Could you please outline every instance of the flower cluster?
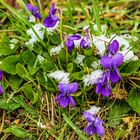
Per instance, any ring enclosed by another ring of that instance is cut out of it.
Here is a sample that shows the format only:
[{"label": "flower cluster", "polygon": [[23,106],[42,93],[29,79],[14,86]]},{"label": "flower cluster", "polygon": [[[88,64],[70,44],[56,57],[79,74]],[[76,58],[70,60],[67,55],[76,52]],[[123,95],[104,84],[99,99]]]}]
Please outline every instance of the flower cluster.
[{"label": "flower cluster", "polygon": [[34,6],[30,4],[26,4],[26,6],[31,13],[34,17],[39,19],[40,21],[42,18],[37,8],[37,7]]},{"label": "flower cluster", "polygon": [[52,31],[57,28],[57,27],[59,23],[60,22],[58,17],[56,16],[55,15],[56,11],[54,3],[53,3],[49,13],[49,15],[44,21],[44,25],[47,29],[48,31]]},{"label": "flower cluster", "polygon": [[[66,45],[69,52],[73,52],[72,51],[74,47],[78,48],[80,46],[82,48],[87,49],[90,45],[91,47],[91,43],[90,39],[89,34],[86,35],[82,37],[80,35],[76,34],[72,35],[70,35],[67,40],[65,44]],[[85,33],[87,32],[86,30]]]},{"label": "flower cluster", "polygon": [[83,114],[85,118],[88,122],[87,127],[83,130],[86,132],[91,136],[95,133],[96,133],[101,136],[103,136],[105,132],[105,130],[103,126],[103,121],[99,118],[92,114],[86,111],[83,113]]},{"label": "flower cluster", "polygon": [[119,44],[117,40],[114,40],[110,45],[109,43],[108,50],[108,54],[104,56],[102,56],[100,62],[101,60],[101,64],[105,69],[105,70],[102,76],[99,80],[96,87],[96,93],[99,94],[103,95],[104,96],[109,96],[111,91],[110,81],[111,83],[115,83],[118,82],[121,78],[120,73],[119,75],[118,67],[122,64],[123,60],[123,55],[119,53],[117,53],[117,52],[119,48]]},{"label": "flower cluster", "polygon": [[75,101],[74,101],[72,96],[69,94],[75,93],[78,89],[78,84],[75,82],[68,84],[63,84],[59,83],[58,88],[61,93],[57,96],[56,100],[60,105],[61,107],[65,108],[69,105],[75,106],[73,105],[75,105]]},{"label": "flower cluster", "polygon": [[[44,38],[45,31],[49,32],[53,32],[58,26],[60,22],[59,18],[56,16],[55,15],[56,11],[54,3],[53,3],[49,12],[49,16],[48,17],[44,19],[44,24],[40,23],[35,24],[33,27],[34,31],[35,29],[36,34],[35,34],[33,30],[31,29],[27,30],[27,34],[31,37],[28,42],[24,43],[27,45],[31,45],[31,46],[38,41],[38,37],[36,35],[37,33],[39,37],[39,38],[43,40]],[[40,14],[38,9],[36,9],[38,8],[30,4],[26,4],[26,6],[33,16],[33,17],[32,17],[32,16],[28,18],[29,22],[34,22],[34,18],[32,18],[34,17],[37,18],[40,20],[42,19],[41,14]]]},{"label": "flower cluster", "polygon": [[[4,92],[2,86],[0,84],[0,94],[4,94]],[[2,78],[3,74],[1,70],[0,71],[0,81],[2,81]]]},{"label": "flower cluster", "polygon": [[[30,4],[26,4],[27,8],[33,16],[28,17],[28,21],[31,22],[32,28],[28,29],[26,32],[29,37],[28,41],[25,44],[28,50],[24,49],[23,51],[32,50],[32,54],[36,53],[33,60],[34,65],[23,64],[27,70],[31,71],[31,77],[32,75],[32,71],[37,74],[38,82],[39,82],[45,87],[42,89],[50,89],[55,91],[54,87],[56,83],[59,85],[58,86],[58,91],[60,92],[55,99],[59,106],[63,108],[67,108],[69,106],[75,106],[74,94],[83,87],[87,93],[95,84],[96,86],[96,93],[108,97],[111,93],[111,86],[121,80],[121,76],[119,72],[119,68],[123,62],[127,62],[131,60],[137,60],[138,58],[131,49],[131,47],[126,39],[124,39],[124,35],[120,36],[117,36],[113,34],[108,37],[104,34],[97,36],[93,35],[90,31],[92,27],[95,32],[98,30],[96,25],[85,26],[83,29],[82,36],[79,32],[77,33],[68,34],[65,39],[65,33],[62,32],[62,38],[60,37],[57,42],[56,36],[59,31],[58,27],[60,23],[60,19],[56,16],[57,10],[54,3],[53,3],[47,16],[44,20],[37,7]],[[95,114],[101,109],[100,107],[92,106],[91,109],[84,111],[83,115],[87,121],[87,127],[83,130],[91,136],[96,133],[101,136],[103,136],[105,132],[105,129],[103,125],[103,121]],[[15,39],[11,40],[9,45],[10,49],[15,50],[16,46],[20,41]],[[40,121],[36,124],[41,128],[46,128]],[[1,84],[0,86],[0,94],[4,93]],[[0,71],[0,82],[2,79],[2,71]],[[106,31],[106,27],[104,25],[102,31]],[[39,72],[33,70],[38,67]],[[109,41],[113,38],[115,39],[111,42]],[[56,46],[50,46],[56,43]],[[89,88],[84,88],[88,86],[92,86]],[[46,70],[50,66],[50,70]],[[53,79],[57,82],[53,83]],[[48,86],[44,86],[47,82]],[[36,48],[40,45],[38,50]],[[46,47],[41,48],[42,45]],[[38,43],[40,40],[41,45]],[[83,89],[79,92],[82,93]],[[51,84],[53,87],[50,88]],[[38,19],[36,24],[36,19]],[[106,48],[107,44],[109,46]],[[34,69],[29,69],[33,67]],[[49,83],[50,80],[52,83]],[[56,34],[54,33],[56,30]],[[75,51],[74,53],[71,51]],[[36,60],[34,63],[34,59]],[[98,58],[101,57],[101,59]]]}]

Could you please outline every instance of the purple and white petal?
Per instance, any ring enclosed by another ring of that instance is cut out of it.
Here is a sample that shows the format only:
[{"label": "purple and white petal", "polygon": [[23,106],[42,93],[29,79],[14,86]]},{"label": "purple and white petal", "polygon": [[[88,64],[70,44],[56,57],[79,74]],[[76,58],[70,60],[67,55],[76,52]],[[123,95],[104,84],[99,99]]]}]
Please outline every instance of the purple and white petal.
[{"label": "purple and white petal", "polygon": [[83,114],[87,121],[92,122],[95,120],[95,116],[90,113],[86,111],[84,112],[83,113]]},{"label": "purple and white petal", "polygon": [[80,46],[85,49],[86,49],[91,45],[91,41],[90,41],[89,37],[85,36],[84,39],[83,37],[80,43]]},{"label": "purple and white petal", "polygon": [[76,34],[69,36],[68,39],[73,40],[77,40],[81,39],[81,36]]},{"label": "purple and white petal", "polygon": [[42,19],[42,18],[37,8],[37,7],[34,6],[30,4],[26,4],[26,6],[28,9],[32,14],[33,15],[40,20]]},{"label": "purple and white petal", "polygon": [[50,17],[45,18],[44,22],[44,26],[47,28],[51,28],[56,26],[56,25],[59,21],[59,20],[56,16],[52,17],[54,18]]}]

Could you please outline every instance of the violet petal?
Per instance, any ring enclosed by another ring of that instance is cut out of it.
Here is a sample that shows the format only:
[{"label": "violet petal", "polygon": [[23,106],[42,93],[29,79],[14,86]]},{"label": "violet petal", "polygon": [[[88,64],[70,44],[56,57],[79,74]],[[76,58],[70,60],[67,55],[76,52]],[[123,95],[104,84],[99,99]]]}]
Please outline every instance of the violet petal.
[{"label": "violet petal", "polygon": [[64,108],[66,108],[68,106],[69,102],[69,100],[67,96],[62,96],[64,97],[61,97],[59,101],[58,101],[60,106]]},{"label": "violet petal", "polygon": [[110,54],[116,54],[119,48],[119,42],[116,40],[114,40],[110,45],[109,43],[108,50]]},{"label": "violet petal", "polygon": [[4,92],[2,86],[0,84],[0,94],[4,94]]},{"label": "violet petal", "polygon": [[57,22],[60,20],[56,17],[55,21],[52,17],[48,17],[46,18],[45,18],[44,22],[44,26],[48,28],[50,27],[54,27],[57,23]]},{"label": "violet petal", "polygon": [[70,83],[68,86],[69,90],[69,93],[75,93],[78,89],[78,84],[76,82],[72,82],[74,83]]},{"label": "violet petal", "polygon": [[95,117],[90,113],[86,111],[84,112],[83,113],[83,114],[87,121],[91,122],[95,120]]},{"label": "violet petal", "polygon": [[103,126],[102,125],[98,125],[94,128],[96,128],[96,133],[101,136],[103,136],[105,132],[105,130]]},{"label": "violet petal", "polygon": [[122,64],[123,60],[123,58],[124,58],[122,54],[118,53],[116,54],[112,57],[112,61],[114,66],[118,67]]},{"label": "violet petal", "polygon": [[101,65],[105,68],[110,68],[112,65],[112,58],[106,55],[106,56],[101,57],[101,61],[100,59]]},{"label": "violet petal", "polygon": [[2,79],[3,74],[1,70],[0,71],[0,82]]},{"label": "violet petal", "polygon": [[72,104],[70,105],[75,106],[75,102],[72,96],[69,95],[68,97],[69,99],[69,104]]},{"label": "violet petal", "polygon": [[120,74],[119,73],[117,67],[116,69],[112,69],[110,72],[110,76],[109,77],[111,82],[114,83],[118,82],[121,78]]}]

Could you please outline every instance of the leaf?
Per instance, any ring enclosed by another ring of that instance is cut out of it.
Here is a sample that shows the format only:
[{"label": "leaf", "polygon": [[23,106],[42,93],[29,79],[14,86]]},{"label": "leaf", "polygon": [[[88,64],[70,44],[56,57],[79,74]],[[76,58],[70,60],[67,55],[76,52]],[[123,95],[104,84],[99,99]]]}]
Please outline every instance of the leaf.
[{"label": "leaf", "polygon": [[132,61],[123,66],[121,70],[122,73],[128,73],[133,74],[134,72],[134,75],[136,71],[137,72],[140,67],[140,60],[136,61]]},{"label": "leaf", "polygon": [[21,77],[17,76],[19,75],[13,75],[15,76],[11,75],[9,79],[10,86],[12,89],[13,90],[18,90],[19,87],[22,81]]},{"label": "leaf", "polygon": [[13,56],[9,56],[3,59],[2,64],[1,66],[3,71],[5,71],[10,74],[15,75],[16,73],[16,64],[21,62],[21,58],[20,55],[11,55]]},{"label": "leaf", "polygon": [[[11,100],[7,103],[7,100],[9,99],[0,98],[0,108],[8,111],[11,112],[19,108],[21,105],[16,102],[17,101]],[[15,98],[13,97],[12,97],[13,99]]]},{"label": "leaf", "polygon": [[67,68],[69,73],[71,73],[73,70],[73,62],[69,63],[68,62]]},{"label": "leaf", "polygon": [[50,38],[51,42],[56,45],[62,44],[61,43],[60,34],[58,33],[56,33],[50,36]]},{"label": "leaf", "polygon": [[46,72],[47,72],[51,71],[55,69],[55,67],[53,63],[54,62],[47,60],[49,61],[43,61],[41,64],[42,69]]},{"label": "leaf", "polygon": [[121,120],[122,122],[122,117],[127,114],[127,113],[130,109],[129,105],[125,102],[123,101],[118,101],[114,103],[110,110],[109,114],[109,118],[108,119],[110,124],[114,126],[120,124]]},{"label": "leaf", "polygon": [[24,94],[26,97],[27,98],[31,100],[32,100],[34,96],[33,97],[34,92],[31,85],[27,83],[22,86],[22,91],[23,89]]},{"label": "leaf", "polygon": [[84,50],[84,54],[87,56],[93,56],[94,51],[94,47],[89,47],[89,48]]},{"label": "leaf", "polygon": [[26,130],[20,127],[13,126],[11,127],[6,129],[3,131],[9,133],[9,132],[16,136],[16,137],[23,138],[28,137],[30,134],[26,132]]},{"label": "leaf", "polygon": [[28,70],[30,75],[33,75],[38,71],[39,67],[37,66],[37,62],[35,57],[33,60],[32,58],[28,65]]},{"label": "leaf", "polygon": [[[22,56],[24,63],[28,64],[32,60],[35,58],[35,54],[32,51],[28,50],[27,51],[23,52]],[[30,61],[29,60],[30,60]]]},{"label": "leaf", "polygon": [[18,63],[16,66],[16,72],[20,77],[25,78],[27,77],[28,73],[26,69],[22,64]]},{"label": "leaf", "polygon": [[128,99],[128,103],[133,109],[135,111],[140,115],[140,90],[136,88],[132,88],[129,94]]},{"label": "leaf", "polygon": [[82,80],[82,78],[84,74],[84,72],[82,71],[78,72],[76,72],[72,74],[71,74],[74,79],[78,80]]},{"label": "leaf", "polygon": [[95,60],[92,56],[90,57],[86,57],[84,60],[84,65],[88,65],[86,66],[91,67],[91,65]]},{"label": "leaf", "polygon": [[27,83],[23,85],[22,89],[27,99],[28,99],[33,103],[31,104],[35,104],[38,100],[39,98],[39,94],[34,92],[34,91],[31,85]]},{"label": "leaf", "polygon": [[39,93],[34,93],[33,96],[32,104],[34,104],[38,101],[39,97]]},{"label": "leaf", "polygon": [[1,49],[0,54],[3,55],[8,55],[12,54],[16,52],[17,46],[15,45],[14,49],[10,49],[9,43],[7,42],[0,42],[0,51]]}]

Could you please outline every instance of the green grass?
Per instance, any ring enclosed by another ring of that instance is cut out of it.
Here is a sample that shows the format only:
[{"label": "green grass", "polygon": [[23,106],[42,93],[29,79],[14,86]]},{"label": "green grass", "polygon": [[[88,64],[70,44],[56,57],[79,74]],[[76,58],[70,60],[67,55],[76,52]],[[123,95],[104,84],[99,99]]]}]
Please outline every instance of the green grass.
[{"label": "green grass", "polygon": [[[114,87],[115,92],[109,99],[104,99],[101,97],[95,97],[95,91],[92,89],[82,89],[84,85],[80,84],[81,93],[76,93],[79,94],[75,98],[78,105],[76,107],[64,109],[60,108],[55,101],[55,98],[58,92],[56,83],[51,79],[44,75],[48,72],[43,72],[38,70],[38,75],[33,75],[30,77],[24,77],[22,82],[20,83],[21,87],[15,90],[11,88],[11,81],[8,81],[10,74],[4,73],[3,84],[6,90],[4,96],[0,96],[0,140],[16,139],[15,140],[28,138],[32,140],[44,140],[46,139],[51,140],[55,139],[60,140],[91,140],[93,139],[98,140],[102,139],[96,135],[90,137],[82,131],[86,126],[86,122],[82,114],[86,109],[95,104],[101,106],[102,108],[98,115],[103,119],[106,130],[106,133],[103,139],[112,140],[115,138],[116,140],[123,139],[139,139],[140,134],[139,127],[140,118],[138,114],[127,104],[128,95],[121,95],[120,89],[130,93],[130,88],[137,87],[139,92],[140,84],[140,72],[138,67],[137,71],[133,73],[124,73],[123,82],[119,83]],[[102,34],[101,25],[105,24],[109,27],[108,34],[114,33],[121,34],[129,33],[133,36],[140,38],[140,22],[139,18],[140,18],[139,6],[140,2],[137,0],[118,0],[117,2],[113,0],[108,1],[106,0],[98,1],[100,0],[83,0],[79,2],[69,0],[65,1],[61,0],[57,3],[57,7],[61,10],[59,14],[60,22],[60,39],[63,40],[62,35],[65,33],[69,34],[81,32],[83,26],[87,25],[91,25],[96,23],[100,34]],[[18,48],[15,53],[20,55],[29,48],[24,46],[25,41],[29,38],[26,33],[27,29],[31,28],[41,42],[35,45],[37,50],[33,49],[32,52],[37,55],[40,51],[49,61],[48,49],[50,44],[40,39],[38,35],[32,27],[32,24],[25,18],[23,9],[18,11],[10,6],[2,0],[0,0],[1,4],[0,9],[0,20],[3,24],[0,31],[0,41],[1,45],[7,46],[8,39],[15,37],[20,40],[20,44],[24,48]],[[37,103],[33,104],[32,100],[27,99],[23,92],[22,87],[26,82],[34,88],[30,92],[39,94],[38,101]],[[36,3],[43,14],[44,12],[43,7],[48,10],[50,10],[45,6],[51,4],[45,1],[43,6],[40,0]],[[139,45],[140,41],[136,42],[133,42],[135,47],[134,49],[137,54],[139,53]],[[57,68],[58,70],[58,67],[68,69],[63,64],[59,56]],[[66,64],[72,61],[66,49]],[[46,128],[41,128],[37,127],[37,122],[41,122]],[[22,79],[19,75],[15,79],[11,79],[16,83]],[[25,9],[25,1],[19,0],[20,5]],[[50,80],[51,85],[41,85],[42,80],[45,83]],[[0,61],[4,59],[8,55],[0,56]],[[28,62],[23,65],[27,68]],[[16,35],[17,31],[22,37]],[[91,70],[85,68],[86,72]],[[39,78],[39,74],[44,76]],[[120,95],[124,99],[119,99]],[[7,8],[11,13],[6,10]],[[134,65],[139,65],[139,63]]]}]

